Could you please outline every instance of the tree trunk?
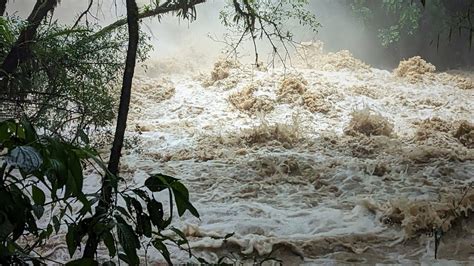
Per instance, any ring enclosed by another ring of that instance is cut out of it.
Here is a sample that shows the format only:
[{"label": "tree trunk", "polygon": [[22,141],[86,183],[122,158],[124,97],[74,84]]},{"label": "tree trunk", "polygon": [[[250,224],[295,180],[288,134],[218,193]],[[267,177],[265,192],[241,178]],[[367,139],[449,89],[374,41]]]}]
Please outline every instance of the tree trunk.
[{"label": "tree trunk", "polygon": [[129,44],[124,75],[118,115],[115,136],[108,166],[108,170],[115,176],[118,172],[118,166],[124,139],[124,135],[126,128],[126,124],[128,115],[131,93],[132,82],[135,68],[139,38],[138,9],[135,0],[127,0],[127,5],[129,32]]},{"label": "tree trunk", "polygon": [[37,1],[33,9],[27,20],[28,24],[26,28],[21,31],[19,36],[17,40],[2,64],[2,70],[6,73],[0,73],[0,75],[8,74],[12,74],[21,63],[29,57],[29,49],[30,45],[33,41],[36,34],[38,28],[42,20],[47,16],[48,12],[52,11],[57,4],[57,0],[37,0]]},{"label": "tree trunk", "polygon": [[[129,108],[131,93],[132,82],[136,63],[137,52],[139,39],[138,8],[135,0],[126,0],[127,14],[127,19],[129,38],[127,55],[125,69],[123,77],[122,87],[118,113],[117,122],[113,144],[108,165],[108,170],[111,175],[117,175],[120,157],[124,139]],[[101,194],[101,199],[96,210],[95,216],[99,217],[106,212],[112,201],[112,190],[111,177],[109,174],[105,174],[102,185]],[[98,244],[100,240],[98,235],[91,231],[90,230],[83,256],[85,258],[94,258]]]},{"label": "tree trunk", "polygon": [[[5,58],[1,66],[0,73],[0,93],[8,93],[7,89],[8,87],[9,76],[13,74],[21,63],[27,60],[30,56],[30,45],[34,40],[38,28],[42,21],[47,15],[51,11],[56,7],[58,0],[37,0],[33,9],[27,20],[28,24],[25,29],[22,30],[17,40]],[[0,8],[2,8],[2,2],[0,2]]]},{"label": "tree trunk", "polygon": [[5,12],[6,8],[7,0],[0,0],[0,16],[3,16]]}]

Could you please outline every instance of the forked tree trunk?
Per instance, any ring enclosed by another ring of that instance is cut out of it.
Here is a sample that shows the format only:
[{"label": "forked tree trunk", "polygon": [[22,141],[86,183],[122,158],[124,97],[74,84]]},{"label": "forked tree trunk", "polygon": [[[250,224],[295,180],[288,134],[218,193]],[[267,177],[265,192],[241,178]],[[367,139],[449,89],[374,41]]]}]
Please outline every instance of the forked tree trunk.
[{"label": "forked tree trunk", "polygon": [[[35,5],[32,11],[27,20],[28,24],[25,29],[22,30],[17,40],[4,60],[1,67],[2,71],[0,71],[0,77],[6,77],[9,75],[13,74],[20,64],[30,57],[29,48],[31,44],[34,40],[37,30],[43,20],[47,15],[51,11],[57,6],[58,0],[37,0]],[[2,8],[2,4],[6,5],[6,1],[0,0],[5,3],[0,2],[0,8]]]},{"label": "forked tree trunk", "polygon": [[[6,117],[18,116],[19,109],[17,105],[26,96],[24,92],[20,90],[13,90],[11,86],[9,86],[11,74],[14,74],[18,67],[30,57],[30,45],[34,40],[38,28],[49,12],[53,11],[59,0],[37,0],[35,5],[31,13],[27,19],[27,26],[21,31],[17,40],[4,59],[0,67],[0,98],[5,102],[14,103],[3,106],[10,110]],[[6,8],[7,0],[0,0],[0,16],[3,16]]]},{"label": "forked tree trunk", "polygon": [[[137,53],[139,38],[139,27],[138,8],[135,0],[126,0],[127,14],[127,19],[129,38],[126,62],[122,85],[120,101],[114,140],[108,165],[108,171],[113,175],[117,175],[118,171],[119,162],[123,145],[129,108],[131,93],[132,82],[136,63]],[[111,177],[106,173],[102,182],[101,197],[95,215],[97,217],[105,213],[109,207],[112,201],[112,192]],[[91,231],[90,230],[84,253],[82,258],[94,258],[100,240],[98,235]]]}]

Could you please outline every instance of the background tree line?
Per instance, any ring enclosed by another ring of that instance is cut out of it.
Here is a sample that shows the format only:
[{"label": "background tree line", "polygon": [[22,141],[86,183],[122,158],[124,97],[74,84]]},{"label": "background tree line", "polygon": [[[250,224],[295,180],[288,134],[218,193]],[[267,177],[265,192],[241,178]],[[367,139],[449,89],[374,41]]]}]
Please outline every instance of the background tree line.
[{"label": "background tree line", "polygon": [[360,0],[350,0],[348,3],[352,11],[363,21],[367,31],[374,39],[379,41],[379,47],[392,63],[392,65],[404,58],[419,55],[433,63],[441,69],[465,67],[471,67],[474,59],[474,53],[472,49],[474,28],[472,20],[474,13],[474,1],[466,0],[436,0],[424,1],[402,0],[384,0],[380,1]]}]

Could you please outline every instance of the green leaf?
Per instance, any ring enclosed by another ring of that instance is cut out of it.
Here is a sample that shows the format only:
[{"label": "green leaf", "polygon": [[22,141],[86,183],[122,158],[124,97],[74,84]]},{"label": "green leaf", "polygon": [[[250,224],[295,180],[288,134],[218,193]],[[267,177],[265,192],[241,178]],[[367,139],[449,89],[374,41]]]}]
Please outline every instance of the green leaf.
[{"label": "green leaf", "polygon": [[116,210],[120,212],[122,215],[127,217],[128,218],[132,218],[128,211],[124,208],[120,206],[116,206]]},{"label": "green leaf", "polygon": [[85,215],[88,211],[91,215],[93,214],[92,209],[92,205],[98,201],[98,198],[95,197],[88,200],[86,196],[82,193],[80,193],[77,197],[77,198],[83,205],[83,206],[79,212],[81,215]]},{"label": "green leaf", "polygon": [[3,143],[10,140],[11,137],[11,133],[9,131],[9,126],[7,122],[8,121],[5,121],[0,123],[0,143]]},{"label": "green leaf", "polygon": [[31,261],[33,265],[34,266],[42,266],[43,264],[41,260],[33,258]]},{"label": "green leaf", "polygon": [[167,262],[167,263],[171,265],[173,264],[170,257],[170,254],[166,246],[161,240],[157,239],[153,241],[153,245],[163,256]]},{"label": "green leaf", "polygon": [[98,262],[92,259],[88,258],[84,258],[76,260],[66,263],[66,266],[98,266],[99,264]]},{"label": "green leaf", "polygon": [[13,29],[10,22],[6,19],[4,17],[0,17],[0,33],[7,43],[11,44],[14,42],[15,36],[13,32],[12,31]]},{"label": "green leaf", "polygon": [[90,143],[90,140],[87,134],[85,133],[83,129],[78,129],[78,134],[81,140],[87,145]]},{"label": "green leaf", "polygon": [[74,152],[69,152],[68,155],[68,163],[69,171],[72,176],[74,180],[73,180],[75,184],[75,190],[73,190],[73,195],[78,195],[82,193],[83,179],[83,172],[81,162],[80,160]]},{"label": "green leaf", "polygon": [[104,232],[102,236],[103,241],[109,252],[109,256],[113,258],[116,254],[116,247],[115,242],[113,236],[111,232],[107,231],[108,232]]},{"label": "green leaf", "polygon": [[183,216],[186,210],[189,210],[195,217],[199,218],[199,215],[197,211],[185,198],[175,194],[175,200],[177,207],[179,216]]},{"label": "green leaf", "polygon": [[32,208],[35,215],[38,219],[40,219],[44,213],[44,207],[40,205],[33,205]]},{"label": "green leaf", "polygon": [[[184,233],[180,230],[176,228],[172,228],[170,229],[174,232],[183,240],[182,243],[187,245],[188,247],[188,251],[190,259],[192,257],[191,248],[187,239]],[[178,243],[178,245],[182,245],[180,244]]]},{"label": "green leaf", "polygon": [[137,214],[141,214],[143,211],[143,209],[140,202],[134,198],[133,199],[131,196],[130,201],[135,210]]},{"label": "green leaf", "polygon": [[27,119],[26,116],[23,116],[21,120],[21,123],[24,129],[25,133],[25,141],[28,143],[32,143],[38,140],[37,132],[36,131],[32,125]]},{"label": "green leaf", "polygon": [[175,202],[177,206],[179,216],[182,216],[188,209],[195,217],[199,218],[199,214],[193,205],[189,201],[189,193],[186,187],[175,178],[173,177],[161,174],[155,174],[147,179],[145,182],[145,186],[146,186],[153,192],[158,192],[168,188],[169,189],[171,188],[175,198]]},{"label": "green leaf", "polygon": [[189,198],[189,193],[187,189],[182,183],[178,182],[174,182],[171,186],[171,189],[172,187],[174,193],[177,193],[181,195],[187,199]]},{"label": "green leaf", "polygon": [[16,123],[15,124],[15,129],[14,133],[16,137],[22,140],[25,140],[26,139],[26,135],[25,130],[20,124]]},{"label": "green leaf", "polygon": [[69,225],[68,227],[68,231],[66,235],[66,241],[70,257],[71,257],[71,259],[74,254],[77,247],[77,243],[76,239],[78,238],[78,234],[77,229],[75,225]]},{"label": "green leaf", "polygon": [[57,216],[54,216],[52,220],[53,220],[54,228],[54,229],[57,234],[60,228],[60,222]]},{"label": "green leaf", "polygon": [[22,127],[17,123],[13,120],[5,120],[7,121],[0,122],[0,143],[3,143],[9,140],[13,137],[15,137],[20,139],[24,139],[24,128]]},{"label": "green leaf", "polygon": [[134,231],[132,227],[123,220],[120,216],[116,216],[117,224],[117,231],[120,245],[121,245],[125,253],[130,265],[139,265],[139,259],[136,252],[140,247],[140,243],[137,236]]},{"label": "green leaf", "polygon": [[189,193],[187,189],[183,184],[179,182],[176,182],[172,184],[172,189],[174,194],[179,216],[181,216],[186,212],[184,211],[189,210],[194,216],[198,218],[200,217],[198,212],[195,208],[189,201]]},{"label": "green leaf", "polygon": [[34,184],[32,187],[32,195],[33,201],[34,201],[36,205],[43,205],[45,202],[45,195],[43,191],[36,186]]},{"label": "green leaf", "polygon": [[134,209],[131,202],[131,197],[127,195],[122,195],[123,198],[125,202],[127,207],[128,213],[133,214],[133,211]]},{"label": "green leaf", "polygon": [[141,235],[145,235],[147,237],[151,237],[152,235],[152,230],[150,218],[149,216],[145,214],[142,214],[137,216],[137,222],[136,231],[141,237]]},{"label": "green leaf", "polygon": [[150,198],[149,197],[147,193],[147,192],[144,191],[140,189],[134,189],[133,192],[137,195],[143,200],[147,202],[148,202]]},{"label": "green leaf", "polygon": [[19,168],[27,173],[30,173],[40,168],[43,162],[42,158],[36,149],[30,146],[16,146],[9,154],[6,159],[7,163],[11,165]]},{"label": "green leaf", "polygon": [[53,227],[50,223],[47,228],[47,232],[46,230],[47,234],[48,239],[51,235],[53,231]]},{"label": "green leaf", "polygon": [[143,234],[147,237],[151,238],[152,236],[152,228],[151,221],[149,216],[145,214],[143,214],[143,222],[144,220],[143,227]]},{"label": "green leaf", "polygon": [[166,187],[168,186],[163,185],[161,181],[158,178],[150,177],[145,181],[145,185],[150,191],[154,192],[158,192],[163,190],[168,188]]},{"label": "green leaf", "polygon": [[130,265],[131,264],[127,255],[123,253],[120,252],[118,256],[120,260],[121,260]]},{"label": "green leaf", "polygon": [[163,190],[169,188],[172,183],[179,180],[173,177],[161,174],[155,174],[150,177],[145,181],[145,185],[150,191],[154,192],[158,192]]},{"label": "green leaf", "polygon": [[161,229],[165,229],[162,227],[163,223],[163,218],[164,214],[163,207],[162,203],[159,202],[154,199],[147,204],[147,208],[150,215],[151,222],[156,226]]},{"label": "green leaf", "polygon": [[75,181],[74,177],[69,169],[68,172],[66,179],[65,190],[65,196],[66,198],[69,197],[73,195],[78,191],[76,182]]}]

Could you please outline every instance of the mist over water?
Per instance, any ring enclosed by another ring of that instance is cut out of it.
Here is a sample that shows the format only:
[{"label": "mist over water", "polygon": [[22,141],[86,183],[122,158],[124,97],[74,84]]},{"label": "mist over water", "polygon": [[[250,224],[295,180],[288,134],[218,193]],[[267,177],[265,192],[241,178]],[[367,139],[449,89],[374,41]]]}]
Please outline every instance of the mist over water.
[{"label": "mist over water", "polygon": [[[410,42],[400,43],[398,50],[389,49],[382,46],[377,36],[378,32],[364,24],[361,18],[356,15],[346,1],[317,0],[310,2],[309,6],[316,15],[321,26],[316,33],[302,27],[295,22],[289,21],[287,26],[295,35],[295,42],[308,41],[316,39],[323,41],[326,51],[337,51],[346,49],[362,60],[376,67],[386,69],[393,69],[401,59],[419,55],[443,69],[450,68],[469,68],[474,60],[474,53],[469,47],[468,34],[458,35],[454,34],[451,41],[447,41],[447,32],[440,31],[442,37],[438,48],[434,39],[423,36],[412,38]],[[169,15],[164,16],[160,21],[155,18],[145,19],[141,29],[150,35],[154,50],[151,54],[151,59],[178,57],[182,60],[199,58],[203,59],[204,54],[207,66],[227,48],[222,42],[224,34],[229,32],[220,22],[219,13],[225,5],[225,1],[212,0],[197,6],[198,19],[193,22],[184,21]],[[123,0],[101,0],[94,3],[91,13],[88,18],[91,23],[106,25],[125,15]],[[88,1],[64,0],[54,13],[54,18],[64,23],[72,23],[87,6]],[[10,3],[6,12],[22,17],[26,17],[34,4],[35,0],[17,0]],[[265,39],[258,43],[262,61],[270,61],[271,48]],[[243,44],[239,50],[240,56],[251,62],[253,55],[252,46],[248,42]],[[149,4],[149,0],[140,0],[139,5]],[[421,24],[422,29],[429,30],[430,25]]]}]

